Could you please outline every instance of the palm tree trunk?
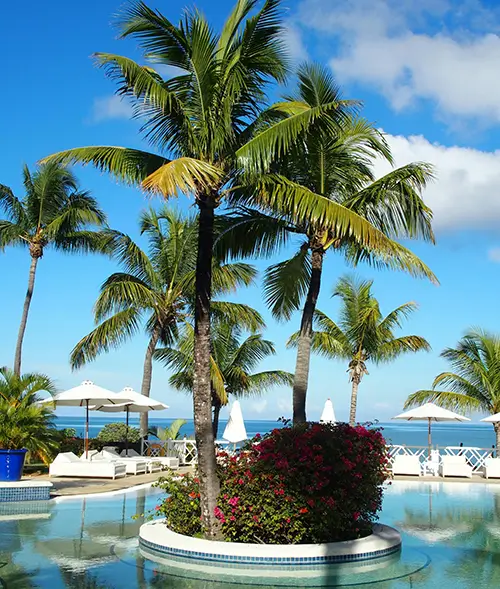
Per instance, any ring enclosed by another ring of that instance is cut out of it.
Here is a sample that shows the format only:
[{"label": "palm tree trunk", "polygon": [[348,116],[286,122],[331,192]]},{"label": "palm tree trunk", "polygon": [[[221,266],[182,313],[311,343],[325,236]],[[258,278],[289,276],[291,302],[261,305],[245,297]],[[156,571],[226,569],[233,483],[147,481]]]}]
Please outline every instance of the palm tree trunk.
[{"label": "palm tree trunk", "polygon": [[293,424],[302,423],[306,421],[306,400],[310,362],[313,327],[313,319],[318,297],[320,290],[322,269],[324,253],[323,249],[313,249],[311,256],[312,271],[307,295],[303,310],[298,341],[295,372],[294,376],[293,393]]},{"label": "palm tree trunk", "polygon": [[[152,368],[153,356],[159,339],[160,331],[159,325],[154,330],[150,339],[146,352],[143,369],[143,375],[141,387],[141,394],[149,397],[151,388],[152,378]],[[148,413],[142,413],[140,416],[140,433],[141,437],[146,437],[149,429],[148,422]]]},{"label": "palm tree trunk", "polygon": [[16,346],[14,364],[14,372],[17,376],[21,375],[22,346],[27,323],[28,315],[34,288],[36,270],[39,257],[33,256],[32,255],[29,273],[28,287],[26,293]]},{"label": "palm tree trunk", "polygon": [[214,201],[203,197],[198,199],[199,213],[199,225],[196,276],[195,309],[194,369],[193,390],[193,403],[195,434],[198,456],[198,471],[200,482],[200,497],[201,513],[206,537],[210,539],[219,536],[219,523],[214,514],[220,487],[216,471],[216,459],[212,420],[212,405],[210,363],[210,311],[212,268],[212,255],[214,235]]},{"label": "palm tree trunk", "polygon": [[221,406],[220,402],[217,400],[215,400],[213,406],[213,432],[214,440],[217,440],[218,435],[219,423],[219,418],[220,414]]},{"label": "palm tree trunk", "polygon": [[496,457],[499,457],[500,455],[500,423],[493,423],[496,436]]},{"label": "palm tree trunk", "polygon": [[350,411],[349,425],[354,426],[356,422],[356,416],[357,402],[358,390],[360,379],[358,375],[354,374],[352,378],[352,387]]}]

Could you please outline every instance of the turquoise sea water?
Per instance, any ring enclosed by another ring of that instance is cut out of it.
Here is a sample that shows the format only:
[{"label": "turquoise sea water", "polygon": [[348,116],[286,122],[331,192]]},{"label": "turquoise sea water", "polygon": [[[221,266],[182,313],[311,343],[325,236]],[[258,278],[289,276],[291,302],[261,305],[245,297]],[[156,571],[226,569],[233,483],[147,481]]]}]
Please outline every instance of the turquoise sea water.
[{"label": "turquoise sea water", "polygon": [[[495,441],[493,428],[490,424],[467,423],[433,423],[432,428],[433,443],[440,446],[457,446],[462,443],[466,446],[471,446],[483,448],[491,448]],[[427,446],[427,422],[398,422],[379,423],[387,440],[394,444],[405,444],[411,446]],[[267,420],[250,420],[245,422],[248,436],[252,437],[258,433],[262,434],[276,427],[281,427],[279,422]],[[114,421],[124,421],[124,417],[115,415],[111,417],[90,413],[90,435],[95,436],[105,424]],[[85,421],[83,417],[65,417],[57,417],[57,426],[61,428],[70,427],[75,429],[83,437]],[[158,418],[150,414],[150,424],[163,426],[171,424],[173,419]],[[187,436],[194,435],[194,427],[191,419],[182,430]],[[138,418],[130,417],[130,424],[138,426],[139,422]],[[219,435],[221,436],[226,423],[223,419],[220,424]]]},{"label": "turquoise sea water", "polygon": [[[249,589],[248,579],[234,576],[234,571],[214,567],[209,579],[195,578],[200,574],[188,568],[176,572],[166,564],[155,563],[143,557],[137,547],[137,535],[141,520],[133,520],[131,516],[153,508],[160,497],[155,489],[148,489],[109,497],[93,496],[84,499],[0,505],[0,586],[4,589],[217,589]],[[313,572],[305,579],[283,577],[278,573],[265,579],[258,576],[251,580],[261,587],[375,587],[379,589],[492,589],[500,586],[500,486],[459,483],[397,482],[390,486],[385,495],[381,521],[400,529],[403,537],[403,550],[397,557],[358,565],[333,566]]]}]

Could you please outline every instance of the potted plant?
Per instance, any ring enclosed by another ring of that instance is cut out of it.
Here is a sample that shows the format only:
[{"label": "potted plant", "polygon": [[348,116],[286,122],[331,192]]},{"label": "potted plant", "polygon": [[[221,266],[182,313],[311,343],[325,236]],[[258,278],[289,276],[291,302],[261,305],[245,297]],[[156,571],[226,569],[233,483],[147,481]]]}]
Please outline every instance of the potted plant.
[{"label": "potted plant", "polygon": [[18,376],[11,370],[5,367],[0,369],[0,481],[16,481],[21,479],[26,454],[29,453],[34,458],[41,459],[44,463],[48,462],[56,446],[55,437],[56,431],[53,420],[53,412],[50,408],[38,405],[40,391],[45,391],[51,394],[56,394],[56,387],[49,378],[43,374],[29,373]]}]

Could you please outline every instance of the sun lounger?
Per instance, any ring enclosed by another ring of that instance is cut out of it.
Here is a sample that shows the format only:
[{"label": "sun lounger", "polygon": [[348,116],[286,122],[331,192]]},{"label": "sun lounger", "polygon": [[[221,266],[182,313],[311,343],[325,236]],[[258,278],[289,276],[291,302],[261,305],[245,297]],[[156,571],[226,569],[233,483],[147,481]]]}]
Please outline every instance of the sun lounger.
[{"label": "sun lounger", "polygon": [[500,458],[488,458],[485,460],[485,464],[482,469],[482,473],[485,479],[492,478],[500,478]]},{"label": "sun lounger", "polygon": [[[159,456],[142,456],[132,449],[129,449],[128,452],[127,457],[131,458],[135,458],[148,460],[160,464],[162,468],[169,468],[175,470],[179,468],[179,460],[177,457]],[[120,455],[121,457],[125,456],[125,450],[123,450]]]},{"label": "sun lounger", "polygon": [[108,478],[115,479],[126,475],[126,467],[123,463],[100,460],[93,461],[80,459],[72,452],[59,453],[49,467],[49,475],[56,477],[93,478]]},{"label": "sun lounger", "polygon": [[151,458],[143,457],[136,453],[133,455],[131,454],[132,450],[128,450],[129,454],[128,457],[125,453],[125,449],[120,455],[116,447],[105,446],[107,447],[103,447],[103,452],[106,452],[116,460],[125,462],[132,461],[138,462],[146,465],[146,472],[150,473],[162,470],[162,465],[158,460]]},{"label": "sun lounger", "polygon": [[126,468],[126,473],[132,475],[145,474],[148,470],[148,466],[145,460],[136,460],[129,458],[121,458],[118,454],[105,449],[102,450],[102,451],[92,456],[91,461],[97,461],[104,460],[124,464]]},{"label": "sun lounger", "polygon": [[461,477],[472,478],[472,467],[468,465],[465,456],[449,455],[442,456],[439,472],[442,477]]},{"label": "sun lounger", "polygon": [[417,456],[409,455],[396,455],[393,462],[392,469],[393,475],[409,475],[420,476],[421,472],[421,467],[419,458]]}]

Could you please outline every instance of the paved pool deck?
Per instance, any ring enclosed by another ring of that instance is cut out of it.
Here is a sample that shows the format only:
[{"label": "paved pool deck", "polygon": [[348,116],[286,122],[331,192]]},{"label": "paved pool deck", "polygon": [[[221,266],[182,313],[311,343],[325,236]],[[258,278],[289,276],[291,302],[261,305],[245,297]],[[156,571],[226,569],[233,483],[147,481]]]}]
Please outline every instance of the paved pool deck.
[{"label": "paved pool deck", "polygon": [[[137,486],[154,483],[160,478],[166,475],[168,471],[162,471],[153,473],[136,475],[131,475],[113,480],[109,479],[76,478],[66,477],[50,477],[47,475],[41,475],[29,477],[23,477],[22,480],[45,481],[50,481],[53,485],[51,496],[55,497],[88,494],[104,493],[125,490]],[[182,467],[177,470],[171,472],[182,474],[193,471],[193,467]]]},{"label": "paved pool deck", "polygon": [[486,479],[482,476],[473,474],[472,478],[462,477],[452,477],[430,476],[410,476],[400,475],[394,476],[392,480],[397,481],[412,481],[416,482],[451,483],[486,484],[500,485],[500,479],[496,479],[492,478]]}]

